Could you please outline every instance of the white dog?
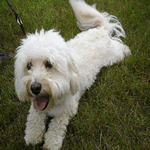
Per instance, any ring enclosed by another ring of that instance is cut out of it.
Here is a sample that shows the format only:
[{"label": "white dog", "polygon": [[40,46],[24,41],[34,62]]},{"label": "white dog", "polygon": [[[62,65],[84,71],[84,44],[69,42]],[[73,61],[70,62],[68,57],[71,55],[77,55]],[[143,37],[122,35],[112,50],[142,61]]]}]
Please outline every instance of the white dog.
[{"label": "white dog", "polygon": [[[56,150],[61,148],[63,140],[65,136],[66,128],[70,120],[77,112],[78,104],[79,100],[87,88],[88,90],[94,82],[98,73],[102,67],[110,65],[124,59],[125,56],[131,54],[128,46],[124,45],[120,38],[121,36],[125,38],[125,33],[117,17],[110,15],[107,12],[101,13],[96,9],[95,5],[90,6],[83,1],[85,0],[69,0],[78,21],[77,24],[81,30],[87,30],[80,33],[73,39],[66,42],[59,33],[53,30],[45,31],[42,29],[39,34],[36,30],[35,34],[28,34],[27,38],[22,40],[22,44],[18,47],[16,56],[15,67],[15,89],[20,101],[31,100],[31,105],[27,119],[25,134],[25,141],[27,145],[30,144],[35,145],[42,142],[44,136],[44,143],[43,148],[51,150]],[[48,130],[46,131],[45,123],[48,116],[54,117],[50,122]]]}]

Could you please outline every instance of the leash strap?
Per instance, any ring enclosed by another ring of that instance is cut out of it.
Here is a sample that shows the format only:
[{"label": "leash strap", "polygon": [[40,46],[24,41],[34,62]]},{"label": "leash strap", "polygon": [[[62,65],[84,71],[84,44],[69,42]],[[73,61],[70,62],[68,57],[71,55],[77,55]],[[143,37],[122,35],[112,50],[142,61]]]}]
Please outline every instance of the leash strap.
[{"label": "leash strap", "polygon": [[18,15],[18,13],[14,10],[12,6],[8,0],[6,0],[7,3],[10,8],[13,12],[15,16],[16,20],[21,28],[25,36],[26,39],[26,33],[24,29],[23,24],[21,20]]}]

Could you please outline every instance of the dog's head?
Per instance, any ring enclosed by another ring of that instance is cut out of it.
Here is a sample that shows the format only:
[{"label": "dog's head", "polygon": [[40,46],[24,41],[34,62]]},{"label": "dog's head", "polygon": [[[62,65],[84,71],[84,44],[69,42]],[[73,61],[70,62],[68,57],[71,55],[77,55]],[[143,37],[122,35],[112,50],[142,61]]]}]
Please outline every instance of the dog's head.
[{"label": "dog's head", "polygon": [[22,40],[22,45],[18,47],[16,56],[15,67],[15,89],[19,99],[22,101],[32,99],[34,103],[35,108],[40,110],[44,110],[49,104],[49,107],[53,107],[56,103],[55,99],[61,99],[62,96],[70,92],[73,96],[78,90],[78,73],[71,55],[69,51],[63,38],[59,34],[59,33],[52,30],[46,32],[42,29],[40,33],[30,34],[26,37],[28,38]]}]

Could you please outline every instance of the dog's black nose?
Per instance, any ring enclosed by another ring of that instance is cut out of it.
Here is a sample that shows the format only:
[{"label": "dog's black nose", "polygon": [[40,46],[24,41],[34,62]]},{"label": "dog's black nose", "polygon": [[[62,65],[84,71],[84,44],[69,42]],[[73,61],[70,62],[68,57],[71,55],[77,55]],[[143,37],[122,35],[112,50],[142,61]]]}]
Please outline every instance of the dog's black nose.
[{"label": "dog's black nose", "polygon": [[40,93],[42,86],[40,83],[35,82],[33,83],[32,83],[30,88],[33,94],[38,95]]}]

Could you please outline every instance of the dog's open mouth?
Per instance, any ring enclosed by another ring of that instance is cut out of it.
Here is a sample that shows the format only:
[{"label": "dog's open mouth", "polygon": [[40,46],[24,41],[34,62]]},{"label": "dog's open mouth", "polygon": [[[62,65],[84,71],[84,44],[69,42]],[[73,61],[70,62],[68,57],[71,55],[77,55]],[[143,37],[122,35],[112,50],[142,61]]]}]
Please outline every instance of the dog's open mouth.
[{"label": "dog's open mouth", "polygon": [[45,110],[47,108],[49,101],[49,96],[38,96],[40,97],[36,97],[35,100],[34,99],[36,109],[41,110]]}]

